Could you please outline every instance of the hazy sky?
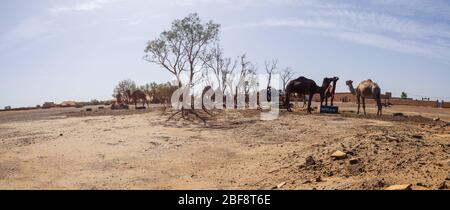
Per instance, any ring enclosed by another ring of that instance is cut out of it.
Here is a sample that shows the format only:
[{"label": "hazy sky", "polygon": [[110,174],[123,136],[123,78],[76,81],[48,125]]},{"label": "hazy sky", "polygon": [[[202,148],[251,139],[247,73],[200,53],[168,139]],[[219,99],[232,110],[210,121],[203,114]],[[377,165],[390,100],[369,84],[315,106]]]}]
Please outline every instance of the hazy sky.
[{"label": "hazy sky", "polygon": [[109,99],[116,83],[120,80],[129,78],[140,84],[151,82],[164,82],[172,79],[169,74],[158,66],[145,62],[142,58],[147,41],[156,38],[161,31],[168,29],[175,18],[182,18],[196,11],[204,21],[211,20],[221,24],[221,44],[227,56],[234,57],[244,53],[262,69],[265,60],[277,58],[281,67],[291,66],[298,76],[302,75],[313,79],[320,83],[323,77],[336,75],[342,78],[337,91],[347,91],[344,81],[350,79],[356,82],[370,78],[379,83],[383,91],[390,91],[397,95],[405,91],[412,97],[431,96],[450,101],[450,0],[343,0],[337,1],[311,0],[135,0],[0,0],[0,106],[32,106],[48,101]]}]

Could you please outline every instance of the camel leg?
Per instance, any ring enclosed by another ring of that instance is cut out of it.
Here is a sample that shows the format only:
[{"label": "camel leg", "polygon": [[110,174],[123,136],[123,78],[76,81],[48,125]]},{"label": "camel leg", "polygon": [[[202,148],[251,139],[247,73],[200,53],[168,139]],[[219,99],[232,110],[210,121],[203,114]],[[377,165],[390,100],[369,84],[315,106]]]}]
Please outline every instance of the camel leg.
[{"label": "camel leg", "polygon": [[358,109],[357,114],[358,116],[360,113],[360,107],[361,101],[359,100],[361,100],[359,95],[358,94],[356,98],[357,98]]},{"label": "camel leg", "polygon": [[288,93],[290,92],[286,93],[285,106],[287,107],[287,111],[290,112],[292,112],[292,110],[290,106],[290,93]]},{"label": "camel leg", "polygon": [[322,107],[324,100],[324,95],[321,94],[320,97],[320,104]]},{"label": "camel leg", "polygon": [[378,108],[377,114],[378,116],[382,116],[382,109],[381,98],[376,98],[376,100]]},{"label": "camel leg", "polygon": [[308,107],[307,110],[308,108],[308,113],[311,114],[311,104],[313,96],[312,94],[309,95],[308,103]]},{"label": "camel leg", "polygon": [[331,106],[334,106],[334,95],[332,95],[331,98]]},{"label": "camel leg", "polygon": [[365,97],[362,97],[363,108],[364,114],[365,116],[366,114],[366,110],[365,101]]},{"label": "camel leg", "polygon": [[301,108],[305,108],[307,104],[306,95],[303,95],[303,107]]}]

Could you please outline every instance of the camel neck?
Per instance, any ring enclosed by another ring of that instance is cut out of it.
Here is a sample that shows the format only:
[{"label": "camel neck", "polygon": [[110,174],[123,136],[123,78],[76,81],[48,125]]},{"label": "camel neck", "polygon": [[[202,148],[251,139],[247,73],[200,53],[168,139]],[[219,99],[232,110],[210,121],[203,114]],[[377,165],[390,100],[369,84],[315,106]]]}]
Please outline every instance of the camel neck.
[{"label": "camel neck", "polygon": [[348,85],[349,88],[351,93],[354,95],[356,95],[356,91],[353,86],[354,85]]}]

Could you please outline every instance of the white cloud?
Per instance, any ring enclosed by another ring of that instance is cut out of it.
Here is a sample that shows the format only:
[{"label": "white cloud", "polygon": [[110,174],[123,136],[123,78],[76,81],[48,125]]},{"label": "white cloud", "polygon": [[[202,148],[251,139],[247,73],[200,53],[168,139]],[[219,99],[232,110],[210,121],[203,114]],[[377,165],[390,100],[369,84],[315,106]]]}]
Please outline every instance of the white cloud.
[{"label": "white cloud", "polygon": [[405,53],[438,58],[443,58],[448,61],[450,57],[450,26],[444,22],[427,22],[426,20],[416,19],[400,16],[382,11],[367,11],[361,8],[354,7],[346,8],[342,5],[338,6],[329,5],[321,8],[313,7],[313,9],[307,7],[302,9],[302,14],[295,18],[281,18],[269,19],[258,22],[249,23],[233,26],[224,27],[224,30],[228,30],[258,27],[289,27],[303,29],[315,32],[321,35],[331,37],[342,39],[356,43],[395,51]]},{"label": "white cloud", "polygon": [[90,11],[102,8],[106,5],[112,2],[112,0],[90,0],[88,1],[87,1],[70,6],[62,6],[54,8],[53,7],[50,11],[55,13],[67,11],[80,11],[78,12],[85,11]]},{"label": "white cloud", "polygon": [[115,18],[110,21],[116,22],[123,23],[134,26],[137,25],[143,24],[143,23],[155,20],[155,19],[159,19],[166,16],[166,14],[162,14],[134,14],[129,16],[125,16],[120,18]]}]

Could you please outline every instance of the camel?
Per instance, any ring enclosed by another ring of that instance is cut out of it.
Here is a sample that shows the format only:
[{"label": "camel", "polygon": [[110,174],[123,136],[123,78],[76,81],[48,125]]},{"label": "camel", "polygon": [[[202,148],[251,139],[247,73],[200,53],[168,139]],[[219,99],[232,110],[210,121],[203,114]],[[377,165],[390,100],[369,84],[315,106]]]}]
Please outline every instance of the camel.
[{"label": "camel", "polygon": [[137,104],[138,100],[142,100],[143,106],[144,108],[146,103],[147,105],[149,105],[148,103],[147,96],[144,92],[140,90],[136,90],[131,93],[130,89],[129,91],[128,89],[127,93],[133,101],[135,103],[135,107],[137,107]]},{"label": "camel", "polygon": [[290,94],[295,93],[297,93],[299,96],[308,94],[309,95],[308,102],[308,113],[311,113],[311,104],[314,94],[319,93],[320,95],[321,104],[323,103],[325,91],[333,80],[332,78],[324,78],[323,83],[321,87],[317,86],[317,85],[313,80],[306,78],[302,76],[294,80],[290,81],[286,87],[286,98],[285,103],[288,111],[292,113],[292,110],[290,104]]},{"label": "camel", "polygon": [[329,85],[329,86],[325,91],[325,105],[328,106],[328,98],[332,97],[331,98],[331,106],[335,105],[334,104],[334,102],[335,94],[337,81],[340,79],[337,77],[333,77],[333,81],[331,85]]},{"label": "camel", "polygon": [[368,97],[373,97],[376,101],[378,109],[377,112],[377,116],[381,116],[382,114],[381,92],[381,88],[378,85],[378,84],[369,79],[364,81],[363,81],[354,89],[353,85],[353,81],[350,80],[346,82],[346,84],[349,88],[352,94],[356,95],[358,106],[358,110],[357,114],[361,113],[360,112],[360,108],[361,100],[362,99],[364,114],[365,115],[366,115],[365,104],[365,98]]}]

